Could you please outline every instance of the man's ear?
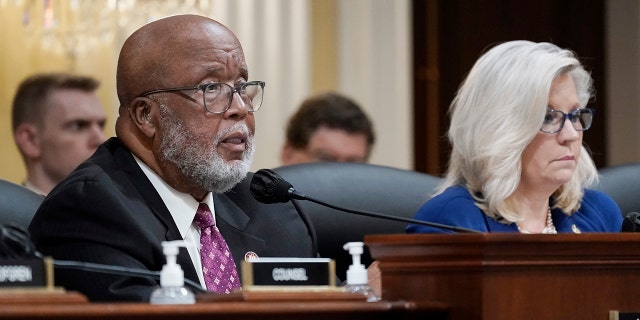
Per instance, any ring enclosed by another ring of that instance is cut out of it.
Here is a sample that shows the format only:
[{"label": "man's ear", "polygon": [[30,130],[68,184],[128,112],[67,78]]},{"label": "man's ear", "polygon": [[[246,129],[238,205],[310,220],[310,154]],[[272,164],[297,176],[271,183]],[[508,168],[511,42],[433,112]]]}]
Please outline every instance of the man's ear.
[{"label": "man's ear", "polygon": [[156,128],[154,124],[157,117],[155,113],[158,109],[155,107],[156,102],[150,99],[143,97],[138,97],[133,100],[130,105],[129,111],[129,115],[133,122],[144,135],[150,138],[155,135]]},{"label": "man's ear", "polygon": [[36,125],[31,123],[21,123],[16,129],[14,133],[14,140],[20,151],[25,157],[31,159],[35,158],[39,158],[41,154],[41,148],[40,146],[41,142],[38,133],[38,129]]}]

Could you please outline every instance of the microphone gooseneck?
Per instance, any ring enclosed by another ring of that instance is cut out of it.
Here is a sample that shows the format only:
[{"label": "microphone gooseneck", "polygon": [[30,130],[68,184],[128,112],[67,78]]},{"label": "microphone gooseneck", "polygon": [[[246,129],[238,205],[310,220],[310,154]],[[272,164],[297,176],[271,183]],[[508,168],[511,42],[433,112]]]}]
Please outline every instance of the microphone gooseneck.
[{"label": "microphone gooseneck", "polygon": [[[40,259],[44,259],[44,255],[36,250],[35,246],[31,240],[28,232],[25,228],[15,225],[4,225],[0,224],[0,258],[20,259],[23,258],[28,259],[33,258]],[[128,267],[113,265],[109,265],[87,262],[51,259],[53,266],[60,269],[70,269],[124,276],[153,278],[155,280],[160,280],[160,271],[155,271]],[[189,286],[194,292],[201,293],[207,292],[200,285],[200,284],[185,278],[185,284]]]},{"label": "microphone gooseneck", "polygon": [[283,203],[293,199],[304,200],[310,201],[326,207],[345,212],[360,215],[384,219],[407,223],[411,223],[453,231],[469,233],[480,233],[479,231],[461,227],[445,225],[437,223],[371,212],[344,208],[333,205],[297,192],[292,185],[271,169],[262,169],[257,171],[254,175],[250,185],[250,190],[255,199],[260,202],[268,204],[280,202]]},{"label": "microphone gooseneck", "polygon": [[[119,266],[77,261],[61,260],[52,259],[54,267],[62,269],[71,269],[89,272],[93,272],[124,276],[137,277],[149,277],[159,281],[160,279],[160,271],[156,271]],[[197,293],[203,293],[208,292],[197,283],[187,278],[184,278],[184,283]],[[42,254],[36,251],[35,257],[43,258]]]}]

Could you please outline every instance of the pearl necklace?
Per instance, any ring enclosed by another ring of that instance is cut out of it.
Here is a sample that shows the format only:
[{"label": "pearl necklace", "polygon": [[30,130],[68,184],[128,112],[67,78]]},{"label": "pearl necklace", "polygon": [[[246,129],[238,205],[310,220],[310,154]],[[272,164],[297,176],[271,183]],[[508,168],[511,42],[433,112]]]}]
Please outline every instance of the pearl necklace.
[{"label": "pearl necklace", "polygon": [[[547,216],[545,228],[542,230],[541,234],[557,234],[557,231],[554,225],[552,220],[551,209],[549,206]],[[533,232],[520,228],[520,226],[516,224],[519,232],[523,234],[533,234]]]}]

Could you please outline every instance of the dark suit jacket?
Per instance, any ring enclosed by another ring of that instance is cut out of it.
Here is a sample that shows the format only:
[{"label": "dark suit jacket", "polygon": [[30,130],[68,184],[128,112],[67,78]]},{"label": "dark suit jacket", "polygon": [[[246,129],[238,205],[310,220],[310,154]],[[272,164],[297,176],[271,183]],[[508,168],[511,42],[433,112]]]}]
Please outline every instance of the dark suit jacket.
[{"label": "dark suit jacket", "polygon": [[[29,228],[33,241],[39,251],[58,260],[72,260],[159,271],[165,262],[161,242],[167,240],[182,240],[179,232],[168,210],[159,195],[139,167],[131,154],[117,138],[111,138],[102,145],[91,158],[81,165],[49,194],[38,210]],[[228,243],[239,271],[245,254],[251,250],[261,257],[315,257],[312,228],[303,217],[291,204],[260,204],[250,195],[249,186],[252,173],[228,193],[213,196],[218,227]],[[82,292],[91,300],[129,300],[148,301],[151,292],[158,286],[158,282],[152,278],[121,276],[92,272],[56,268],[55,277],[56,285]],[[198,282],[197,275],[187,251],[183,247],[178,257],[178,263],[182,266],[186,278]]]}]

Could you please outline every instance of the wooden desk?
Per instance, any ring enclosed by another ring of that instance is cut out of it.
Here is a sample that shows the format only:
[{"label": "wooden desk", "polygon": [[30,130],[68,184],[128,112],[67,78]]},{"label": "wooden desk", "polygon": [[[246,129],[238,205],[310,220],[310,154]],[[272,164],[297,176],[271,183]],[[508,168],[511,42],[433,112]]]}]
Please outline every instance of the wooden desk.
[{"label": "wooden desk", "polygon": [[350,294],[304,293],[286,294],[274,293],[244,293],[239,295],[198,297],[198,302],[193,305],[152,305],[144,303],[90,303],[80,294],[71,292],[64,294],[12,294],[0,293],[0,319],[152,319],[156,320],[165,319],[262,319],[343,319],[348,320],[365,319],[369,320],[382,319],[448,319],[448,307],[442,303],[428,302],[389,301],[367,302]]},{"label": "wooden desk", "polygon": [[640,234],[567,234],[547,235],[496,234],[382,235],[368,236],[364,239],[373,257],[378,260],[381,273],[383,299],[392,301],[404,299],[414,301],[438,301],[451,306],[451,319],[488,319],[493,320],[510,319],[608,319],[609,310],[640,311],[640,300],[637,295],[640,284]]}]

